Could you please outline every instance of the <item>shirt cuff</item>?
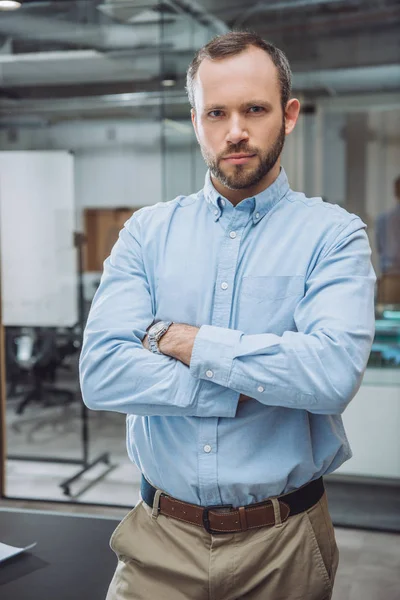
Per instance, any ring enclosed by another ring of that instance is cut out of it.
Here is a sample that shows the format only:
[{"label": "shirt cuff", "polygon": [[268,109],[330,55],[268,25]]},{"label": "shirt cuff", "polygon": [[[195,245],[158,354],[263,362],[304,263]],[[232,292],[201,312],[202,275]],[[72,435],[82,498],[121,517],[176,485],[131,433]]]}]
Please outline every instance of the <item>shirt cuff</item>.
[{"label": "shirt cuff", "polygon": [[220,386],[209,381],[203,381],[199,382],[200,386],[197,398],[197,410],[195,416],[202,417],[235,418],[240,394],[232,389]]},{"label": "shirt cuff", "polygon": [[239,331],[230,329],[207,325],[202,325],[195,339],[190,364],[190,370],[193,377],[213,382],[228,388],[229,379],[234,357],[234,351],[243,333]]}]

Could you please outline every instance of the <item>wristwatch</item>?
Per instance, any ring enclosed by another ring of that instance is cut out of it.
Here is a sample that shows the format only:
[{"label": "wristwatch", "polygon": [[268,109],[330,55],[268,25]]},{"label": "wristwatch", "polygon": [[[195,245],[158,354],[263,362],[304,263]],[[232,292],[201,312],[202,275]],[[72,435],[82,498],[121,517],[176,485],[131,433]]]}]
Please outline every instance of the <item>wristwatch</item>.
[{"label": "wristwatch", "polygon": [[148,337],[149,349],[154,353],[159,354],[163,354],[159,349],[158,343],[162,336],[167,332],[169,328],[172,324],[172,322],[160,321],[155,324],[151,326],[148,332]]}]

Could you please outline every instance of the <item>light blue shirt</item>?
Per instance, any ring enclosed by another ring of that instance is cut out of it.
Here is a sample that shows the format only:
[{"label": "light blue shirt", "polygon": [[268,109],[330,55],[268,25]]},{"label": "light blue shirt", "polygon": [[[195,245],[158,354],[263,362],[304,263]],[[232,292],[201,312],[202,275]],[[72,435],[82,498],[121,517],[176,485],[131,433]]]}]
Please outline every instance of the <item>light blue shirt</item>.
[{"label": "light blue shirt", "polygon": [[[104,267],[104,272],[88,318],[81,358],[81,385],[85,403],[92,409],[127,413],[127,447],[129,456],[152,484],[178,499],[202,505],[223,504],[244,505],[292,490],[339,467],[351,454],[340,414],[358,390],[370,352],[374,331],[374,276],[365,224],[356,216],[336,206],[291,190],[283,168],[275,182],[257,196],[243,200],[236,207],[217,193],[208,174],[202,191],[138,210],[126,224]],[[190,367],[165,355],[152,354],[141,343],[152,320],[170,320],[200,327],[194,344]],[[252,400],[238,404],[239,394],[250,396]]]}]

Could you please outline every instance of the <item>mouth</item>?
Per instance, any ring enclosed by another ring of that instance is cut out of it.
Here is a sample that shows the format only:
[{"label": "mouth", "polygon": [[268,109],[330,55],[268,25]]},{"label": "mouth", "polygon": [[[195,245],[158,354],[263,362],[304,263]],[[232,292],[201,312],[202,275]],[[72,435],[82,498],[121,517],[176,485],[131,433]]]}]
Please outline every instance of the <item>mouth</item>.
[{"label": "mouth", "polygon": [[253,154],[234,154],[223,158],[223,160],[229,163],[234,164],[244,164],[248,162],[257,155]]}]

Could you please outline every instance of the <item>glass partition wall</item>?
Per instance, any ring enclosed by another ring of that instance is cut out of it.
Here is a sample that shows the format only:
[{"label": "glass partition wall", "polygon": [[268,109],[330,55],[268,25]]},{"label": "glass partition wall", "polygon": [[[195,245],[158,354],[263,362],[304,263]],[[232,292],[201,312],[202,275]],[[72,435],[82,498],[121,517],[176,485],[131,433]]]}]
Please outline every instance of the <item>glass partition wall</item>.
[{"label": "glass partition wall", "polygon": [[[2,252],[3,287],[2,298],[7,380],[6,416],[7,454],[5,494],[10,497],[38,498],[131,506],[137,499],[139,472],[127,457],[125,446],[125,416],[117,413],[87,411],[82,407],[77,370],[83,324],[102,273],[102,264],[126,219],[138,208],[199,190],[203,186],[206,169],[193,131],[185,89],[185,71],[196,49],[223,29],[217,17],[213,24],[198,14],[143,4],[126,18],[114,4],[94,6],[87,35],[102,51],[61,49],[59,56],[46,57],[47,72],[37,68],[21,75],[25,59],[15,56],[15,70],[3,71],[13,84],[13,95],[0,101],[0,146],[3,153],[0,175],[4,181],[4,160],[25,160],[42,157],[39,182],[48,185],[46,207],[35,213],[25,235],[33,246],[22,245],[16,221],[23,205],[10,216],[4,206],[4,192],[1,186]],[[287,138],[282,161],[292,187],[358,214],[367,225],[378,282],[376,289],[376,335],[364,381],[342,418],[355,456],[327,480],[335,512],[336,498],[358,493],[351,488],[355,483],[371,498],[383,485],[397,494],[400,484],[400,306],[398,273],[385,270],[385,241],[400,237],[393,215],[399,202],[394,184],[400,173],[400,101],[397,91],[385,89],[378,72],[350,72],[345,68],[322,72],[310,49],[309,56],[298,56],[287,39],[270,38],[286,51],[294,71],[294,92],[303,104],[296,130]],[[58,181],[51,160],[62,162],[68,199],[54,201]],[[337,522],[364,526],[368,517],[343,512],[337,513]],[[14,248],[19,266],[4,276],[4,255]],[[22,300],[25,281],[29,281],[36,303]],[[13,162],[14,182],[29,167]],[[10,308],[15,299],[25,319],[16,320]],[[60,34],[67,35],[71,14],[62,18]],[[32,181],[23,190],[28,200],[35,189]],[[50,297],[58,310],[46,310]],[[29,15],[25,14],[26,34],[29,40]],[[40,201],[42,188],[36,188],[36,201]],[[13,318],[5,317],[6,301]],[[49,48],[48,42],[42,49],[44,56]],[[84,17],[75,13],[76,22]]]},{"label": "glass partition wall", "polygon": [[[68,501],[132,506],[137,501],[140,473],[127,457],[125,442],[125,414],[87,410],[82,403],[79,387],[78,363],[83,331],[90,304],[101,277],[103,265],[124,223],[138,208],[167,200],[202,185],[205,173],[200,173],[185,90],[185,69],[195,50],[217,32],[182,10],[162,10],[154,3],[126,7],[124,15],[121,7],[92,2],[90,14],[75,12],[39,14],[33,19],[26,7],[12,17],[26,35],[26,49],[20,41],[14,67],[5,71],[4,82],[18,91],[0,103],[0,155],[2,307],[5,336],[6,388],[5,418],[6,448],[5,497]],[[96,44],[96,50],[66,49],[61,43],[58,53],[48,53],[57,43],[57,36],[74,36],[77,22],[88,43]],[[35,46],[35,68],[23,75],[21,71]],[[52,38],[51,42],[34,42],[40,36]],[[39,67],[46,61],[48,73]]]}]

